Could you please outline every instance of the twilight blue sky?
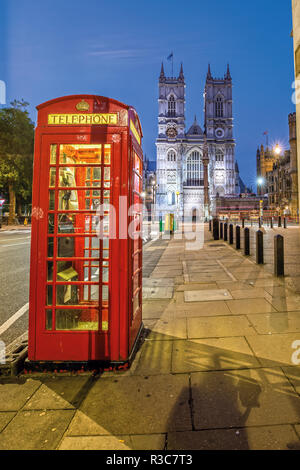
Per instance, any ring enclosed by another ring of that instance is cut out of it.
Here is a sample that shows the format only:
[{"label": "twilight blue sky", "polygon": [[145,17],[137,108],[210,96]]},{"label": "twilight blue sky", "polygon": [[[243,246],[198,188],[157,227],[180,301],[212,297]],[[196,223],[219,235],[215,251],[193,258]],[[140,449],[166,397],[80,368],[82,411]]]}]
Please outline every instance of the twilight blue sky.
[{"label": "twilight blue sky", "polygon": [[7,102],[23,98],[30,103],[31,118],[36,119],[35,105],[61,95],[88,93],[108,96],[135,106],[141,118],[144,134],[144,151],[150,159],[155,159],[155,140],[157,132],[157,85],[161,62],[165,60],[165,71],[169,76],[171,68],[165,58],[174,50],[174,72],[179,73],[180,62],[183,61],[186,84],[186,126],[190,126],[196,113],[199,123],[203,126],[203,93],[208,61],[215,77],[223,75],[229,61],[234,85],[233,91],[236,147],[236,154],[242,178],[249,184],[255,184],[255,159],[257,146],[265,141],[262,133],[268,129],[271,143],[279,140],[288,148],[288,113],[295,111],[291,99],[294,76],[293,57],[291,4],[290,0],[253,0],[249,2],[238,0],[191,0],[187,2],[176,0],[105,0],[0,0],[0,79],[7,82]]}]

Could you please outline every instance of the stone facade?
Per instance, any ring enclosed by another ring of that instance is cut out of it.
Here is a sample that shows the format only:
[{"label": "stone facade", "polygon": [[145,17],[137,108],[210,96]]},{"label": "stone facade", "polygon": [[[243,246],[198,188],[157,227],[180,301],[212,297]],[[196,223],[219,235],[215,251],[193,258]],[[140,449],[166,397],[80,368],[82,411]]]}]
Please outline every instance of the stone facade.
[{"label": "stone facade", "polygon": [[[239,182],[238,168],[235,164],[235,141],[233,135],[232,88],[232,80],[228,66],[226,74],[223,78],[213,78],[209,67],[206,79],[204,97],[204,130],[199,126],[196,116],[192,125],[186,132],[185,113],[185,81],[182,64],[178,77],[165,77],[163,63],[159,79],[158,120],[158,137],[156,141],[157,155],[157,211],[159,215],[173,212],[179,216],[191,214],[195,210],[206,216],[215,212],[215,201],[217,196],[228,196],[236,194],[239,190]],[[207,170],[208,176],[208,198],[209,202],[204,211],[205,179],[205,167],[208,158],[208,164]],[[205,153],[206,148],[208,152],[208,157]]]},{"label": "stone facade", "polygon": [[273,151],[267,146],[265,148],[262,144],[261,146],[257,151],[256,159],[257,171],[257,195],[264,195],[268,192],[267,173],[272,171],[274,163],[276,162],[276,157]]},{"label": "stone facade", "polygon": [[276,211],[280,214],[290,215],[293,217],[297,217],[298,213],[298,185],[297,162],[297,150],[296,127],[296,113],[289,114],[289,134],[290,150],[286,151],[283,156],[278,156],[272,166],[272,170],[266,173],[266,181],[269,204],[269,209]]},{"label": "stone facade", "polygon": [[[292,0],[293,24],[293,32],[294,52],[295,74],[295,88],[294,101],[296,105],[296,114],[297,136],[297,158],[298,168],[300,168],[300,0]],[[298,190],[300,190],[300,171],[297,175],[298,179]],[[300,194],[298,194],[299,202],[300,200]]]}]

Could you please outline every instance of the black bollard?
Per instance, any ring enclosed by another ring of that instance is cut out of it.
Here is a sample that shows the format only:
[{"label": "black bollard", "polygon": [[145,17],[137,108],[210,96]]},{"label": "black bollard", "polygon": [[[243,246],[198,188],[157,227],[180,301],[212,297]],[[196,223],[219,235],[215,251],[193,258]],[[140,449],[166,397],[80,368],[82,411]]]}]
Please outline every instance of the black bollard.
[{"label": "black bollard", "polygon": [[245,228],[244,231],[244,255],[246,256],[250,256],[250,230],[249,228]]},{"label": "black bollard", "polygon": [[282,225],[282,220],[280,215],[278,218],[278,227],[281,227]]},{"label": "black bollard", "polygon": [[223,239],[223,222],[220,222],[220,239]]},{"label": "black bollard", "polygon": [[242,227],[244,230],[245,226],[245,220],[246,219],[242,218]]},{"label": "black bollard", "polygon": [[259,264],[264,264],[264,260],[263,243],[263,232],[259,230],[256,233],[256,263]]},{"label": "black bollard", "polygon": [[277,277],[284,276],[284,237],[280,235],[276,235],[274,238],[274,275]]},{"label": "black bollard", "polygon": [[209,231],[211,231],[211,218],[209,221]]},{"label": "black bollard", "polygon": [[229,227],[229,244],[232,245],[233,243],[233,224],[230,224]]},{"label": "black bollard", "polygon": [[273,228],[273,217],[271,217],[270,220],[270,228],[274,229]]},{"label": "black bollard", "polygon": [[287,221],[285,216],[284,218],[284,229],[288,228],[287,227]]},{"label": "black bollard", "polygon": [[228,224],[226,223],[224,223],[224,241],[227,241],[228,239]]},{"label": "black bollard", "polygon": [[239,250],[240,250],[240,226],[236,226],[236,249]]},{"label": "black bollard", "polygon": [[213,221],[213,236],[214,240],[219,240],[219,222],[217,218],[214,218]]}]

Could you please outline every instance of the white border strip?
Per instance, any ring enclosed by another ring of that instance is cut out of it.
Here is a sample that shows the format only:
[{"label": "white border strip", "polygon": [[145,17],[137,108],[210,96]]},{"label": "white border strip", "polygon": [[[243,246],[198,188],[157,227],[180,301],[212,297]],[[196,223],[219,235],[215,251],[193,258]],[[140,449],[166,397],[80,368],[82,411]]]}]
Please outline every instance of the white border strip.
[{"label": "white border strip", "polygon": [[10,318],[0,327],[0,335],[2,334],[14,323],[28,311],[29,307],[29,303],[27,303],[21,308]]}]

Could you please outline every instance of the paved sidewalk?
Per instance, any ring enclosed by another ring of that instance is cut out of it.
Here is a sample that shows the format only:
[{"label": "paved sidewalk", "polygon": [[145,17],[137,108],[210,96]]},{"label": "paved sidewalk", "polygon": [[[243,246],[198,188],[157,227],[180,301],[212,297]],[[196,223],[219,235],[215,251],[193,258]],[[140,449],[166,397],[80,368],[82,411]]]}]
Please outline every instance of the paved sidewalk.
[{"label": "paved sidewalk", "polygon": [[300,449],[300,367],[292,364],[293,342],[300,339],[300,296],[292,290],[289,278],[276,279],[263,267],[258,266],[222,241],[214,242],[206,227],[204,248],[187,251],[184,240],[158,241],[146,244],[144,258],[153,261],[144,274],[144,308],[145,340],[130,370],[125,372],[108,372],[99,377],[85,375],[21,377],[17,380],[0,379],[0,449],[147,449],[151,450],[232,449]]},{"label": "paved sidewalk", "polygon": [[2,225],[1,229],[0,227],[0,232],[10,231],[23,230],[31,230],[31,226],[30,224],[26,225],[21,225],[22,224],[18,225]]}]

